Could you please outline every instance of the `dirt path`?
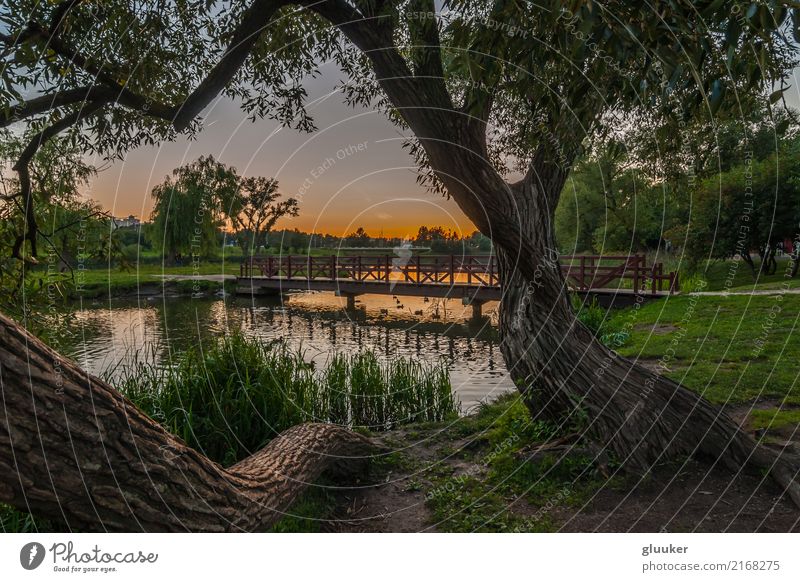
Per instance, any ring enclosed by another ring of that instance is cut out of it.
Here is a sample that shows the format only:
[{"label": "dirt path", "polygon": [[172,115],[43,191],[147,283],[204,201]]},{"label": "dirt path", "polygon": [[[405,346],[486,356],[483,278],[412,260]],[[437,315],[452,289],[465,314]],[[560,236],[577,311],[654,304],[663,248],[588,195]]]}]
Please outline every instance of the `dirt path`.
[{"label": "dirt path", "polygon": [[[506,495],[503,501],[501,522],[518,524],[505,530],[495,523],[490,528],[477,521],[476,531],[541,531],[590,532],[783,532],[800,532],[800,511],[782,496],[781,492],[772,482],[750,474],[736,474],[708,463],[690,460],[685,463],[659,466],[645,479],[618,476],[602,480],[591,492],[567,503],[558,494],[532,499],[530,495]],[[487,469],[479,459],[484,458],[487,450],[472,437],[452,438],[436,428],[425,431],[395,431],[381,437],[392,451],[392,462],[373,470],[361,488],[339,492],[336,514],[325,529],[340,532],[410,532],[451,531],[451,521],[436,515],[426,500],[444,486],[437,478],[449,474],[451,484],[462,485],[458,475],[467,475],[483,484],[489,496],[496,488],[486,479]],[[476,497],[466,497],[461,507],[457,501],[452,507],[453,514],[474,510]],[[750,406],[731,413],[745,419]]]},{"label": "dirt path", "polygon": [[727,296],[731,295],[738,296],[764,296],[790,294],[800,294],[800,288],[781,289],[759,289],[748,291],[706,291],[688,292],[687,295],[692,296]]}]

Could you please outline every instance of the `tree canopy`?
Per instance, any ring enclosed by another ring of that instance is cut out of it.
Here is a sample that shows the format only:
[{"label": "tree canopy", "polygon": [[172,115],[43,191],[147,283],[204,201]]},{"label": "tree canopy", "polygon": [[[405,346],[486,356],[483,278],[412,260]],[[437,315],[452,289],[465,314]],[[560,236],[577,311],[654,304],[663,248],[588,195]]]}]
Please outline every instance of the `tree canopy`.
[{"label": "tree canopy", "polygon": [[278,189],[278,181],[273,178],[257,177],[246,177],[241,179],[235,204],[240,214],[231,218],[235,226],[242,227],[239,236],[239,242],[245,254],[254,254],[263,246],[267,245],[266,236],[282,216],[298,216],[298,201],[294,198],[280,199],[282,195]]},{"label": "tree canopy", "polygon": [[153,221],[152,231],[168,262],[174,263],[179,255],[186,254],[194,258],[205,257],[213,254],[220,231],[225,228],[240,229],[238,236],[240,244],[245,252],[253,252],[264,242],[264,236],[282,216],[297,216],[297,201],[293,198],[279,201],[282,195],[278,190],[278,182],[272,178],[239,176],[236,169],[207,156],[175,169],[152,193],[155,203],[151,217]]},{"label": "tree canopy", "polygon": [[[739,246],[743,257],[749,261],[749,251],[764,248],[769,236],[782,241],[793,236],[788,232],[797,226],[791,223],[800,206],[800,197],[792,188],[799,127],[791,110],[776,110],[772,115],[762,106],[743,119],[730,119],[717,123],[712,136],[706,134],[707,127],[685,138],[683,149],[660,149],[658,136],[649,135],[647,127],[635,127],[614,137],[600,140],[578,160],[565,186],[555,217],[555,227],[560,248],[566,252],[635,252],[657,249],[669,239],[671,248],[682,248],[693,267],[706,259],[728,258],[735,255],[740,226],[731,212],[742,208],[744,192],[752,185],[753,172],[762,172],[768,163],[772,168],[757,177],[761,184],[756,196],[758,205],[778,204],[782,210],[771,219],[786,222],[780,233],[765,223]],[[681,153],[690,152],[691,165],[681,165]]]},{"label": "tree canopy", "polygon": [[109,156],[202,127],[198,116],[219,94],[236,100],[252,118],[269,117],[302,131],[315,126],[306,109],[304,79],[317,74],[322,63],[335,62],[347,78],[341,88],[345,102],[380,107],[404,129],[423,184],[451,196],[478,229],[492,240],[503,293],[500,312],[501,351],[530,411],[560,424],[587,418],[586,432],[630,467],[644,470],[670,456],[697,453],[712,456],[734,470],[747,465],[769,472],[800,506],[796,462],[761,446],[701,397],[670,380],[610,352],[573,314],[562,272],[548,260],[556,244],[552,219],[575,159],[593,142],[637,125],[671,137],[669,170],[692,177],[698,167],[688,143],[723,120],[744,119],[757,103],[770,109],[781,101],[797,59],[800,19],[797,3],[787,0],[741,3],[712,0],[685,2],[591,1],[446,0],[438,11],[435,0],[254,0],[243,2],[204,0],[144,0],[133,2],[7,0],[0,35],[0,125],[25,121],[32,137],[15,164],[20,188],[9,196],[27,210],[24,231],[17,236],[16,251],[27,241],[35,256],[36,228],[28,164],[40,145],[67,130],[84,150]]},{"label": "tree canopy", "polygon": [[[81,125],[74,138],[87,151],[113,156],[138,145],[172,138],[177,131],[196,131],[201,125],[195,118],[218,93],[237,100],[253,118],[266,116],[302,130],[313,130],[313,120],[305,109],[303,79],[318,72],[320,64],[334,60],[349,78],[341,87],[347,102],[384,105],[392,118],[410,129],[411,148],[423,167],[422,182],[445,188],[486,235],[519,244],[514,229],[491,232],[483,214],[486,206],[515,206],[513,196],[496,176],[482,187],[493,191],[478,194],[453,177],[474,153],[491,163],[491,170],[475,163],[472,172],[496,171],[501,177],[516,169],[545,184],[544,160],[557,167],[548,171],[559,175],[570,166],[588,136],[614,130],[623,121],[639,115],[656,124],[674,123],[682,131],[699,117],[736,116],[745,94],[762,91],[771,104],[780,100],[796,58],[792,48],[799,21],[794,4],[787,1],[735,4],[714,0],[653,6],[636,2],[530,2],[449,0],[437,12],[434,0],[289,2],[280,0],[255,0],[250,3],[194,0],[111,3],[65,0],[54,5],[33,0],[9,0],[2,14],[0,100],[3,126],[24,119],[37,133],[30,140],[32,150],[58,132]],[[28,197],[25,153],[16,165],[21,174],[19,198]],[[26,234],[29,239],[35,224],[32,216]]]}]

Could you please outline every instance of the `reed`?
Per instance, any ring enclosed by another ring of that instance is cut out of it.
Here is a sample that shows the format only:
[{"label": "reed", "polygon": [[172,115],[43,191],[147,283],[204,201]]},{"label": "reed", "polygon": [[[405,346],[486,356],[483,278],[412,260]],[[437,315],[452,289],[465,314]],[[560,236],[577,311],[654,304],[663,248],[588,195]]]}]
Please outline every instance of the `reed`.
[{"label": "reed", "polygon": [[204,345],[188,349],[170,366],[156,367],[144,362],[130,363],[116,371],[116,385],[144,411],[191,446],[224,465],[230,465],[258,450],[283,430],[302,422],[331,422],[351,428],[378,431],[388,430],[406,423],[443,420],[458,413],[459,405],[452,393],[448,372],[444,363],[428,366],[402,358],[382,362],[373,352],[333,355],[323,367],[305,360],[302,351],[293,350],[281,341],[266,342],[235,334]]}]

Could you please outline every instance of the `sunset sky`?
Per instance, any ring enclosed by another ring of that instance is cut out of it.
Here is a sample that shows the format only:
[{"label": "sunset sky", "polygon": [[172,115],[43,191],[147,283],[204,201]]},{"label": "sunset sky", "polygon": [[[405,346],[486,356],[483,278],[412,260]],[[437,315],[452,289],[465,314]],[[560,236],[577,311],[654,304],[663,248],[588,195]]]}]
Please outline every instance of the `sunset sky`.
[{"label": "sunset sky", "polygon": [[204,112],[204,129],[193,142],[185,138],[155,147],[139,148],[100,172],[86,193],[117,216],[135,215],[147,219],[152,205],[151,192],[174,168],[208,154],[237,168],[240,174],[269,176],[279,179],[281,192],[300,199],[300,216],[280,221],[277,226],[342,235],[362,226],[372,235],[402,236],[415,233],[420,225],[441,225],[468,233],[475,229],[452,201],[429,193],[416,184],[416,172],[412,159],[401,146],[401,132],[379,112],[351,108],[343,104],[340,93],[331,93],[340,74],[328,66],[323,75],[307,84],[311,112],[319,130],[309,135],[285,128],[270,120],[249,121],[244,113],[230,100],[220,99]]},{"label": "sunset sky", "polygon": [[[346,107],[339,92],[332,92],[342,74],[333,66],[324,66],[320,76],[307,82],[309,109],[319,130],[307,135],[285,128],[270,120],[251,122],[236,104],[226,99],[219,99],[204,112],[204,128],[193,142],[184,138],[155,147],[143,147],[130,152],[123,161],[117,161],[100,172],[86,193],[117,216],[135,215],[147,220],[153,203],[149,192],[175,168],[208,154],[237,168],[240,174],[276,177],[283,193],[300,199],[300,216],[282,220],[276,227],[297,228],[304,231],[345,235],[362,225],[370,235],[402,236],[415,234],[419,225],[442,225],[467,234],[475,229],[453,201],[429,193],[416,184],[416,171],[412,159],[401,146],[402,138],[399,129],[388,122],[380,112]],[[787,100],[792,107],[800,106],[796,69],[792,89],[787,92]],[[103,160],[94,162],[101,167]]]}]

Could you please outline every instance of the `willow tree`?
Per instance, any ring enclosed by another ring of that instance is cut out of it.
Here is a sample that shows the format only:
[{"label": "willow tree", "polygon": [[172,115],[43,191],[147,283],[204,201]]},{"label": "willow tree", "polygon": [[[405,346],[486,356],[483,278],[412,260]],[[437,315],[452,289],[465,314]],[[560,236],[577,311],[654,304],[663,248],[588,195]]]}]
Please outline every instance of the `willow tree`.
[{"label": "willow tree", "polygon": [[[747,465],[769,472],[800,504],[795,460],[758,445],[724,414],[693,392],[611,352],[574,318],[560,269],[552,263],[554,211],[572,163],[585,141],[638,115],[680,120],[679,129],[704,112],[714,116],[737,115],[738,95],[756,93],[777,102],[794,61],[791,40],[800,22],[792,2],[775,0],[754,4],[707,0],[648,4],[640,2],[449,0],[439,12],[435,0],[252,0],[243,3],[206,0],[149,0],[108,3],[66,0],[54,6],[35,0],[5,0],[2,90],[4,124],[22,121],[40,128],[30,151],[55,134],[73,128],[86,150],[114,155],[143,142],[154,142],[202,128],[197,116],[219,95],[234,99],[253,117],[270,117],[304,132],[315,128],[305,109],[303,81],[324,62],[335,61],[348,78],[341,88],[346,102],[383,108],[406,132],[426,185],[451,197],[495,247],[503,288],[500,323],[504,359],[532,413],[561,421],[578,413],[587,420],[585,436],[608,448],[630,469],[645,469],[675,455],[703,453],[734,469]],[[7,436],[33,429],[31,415],[60,416],[60,407],[36,408],[39,392],[49,390],[52,364],[46,354],[30,356],[35,382],[5,372],[6,358],[28,359],[9,321],[2,321],[3,393],[33,390],[35,398],[16,399],[5,409],[0,463],[15,468],[0,490],[0,499],[20,504],[30,486],[37,489],[35,511],[50,512],[58,479],[47,481],[32,466],[43,453],[32,445],[21,458]],[[228,478],[206,472],[201,457],[186,455],[180,468],[160,466],[147,487],[142,472],[129,471],[113,485],[123,492],[114,498],[173,505],[179,520],[187,505],[176,485],[190,467],[206,480]],[[78,467],[101,465],[92,475],[112,488],[107,474],[130,447],[127,442],[88,462],[81,458],[86,442],[59,442],[58,458]],[[130,405],[117,395],[100,401],[79,400],[70,411],[93,407],[102,438],[113,443]],[[195,501],[207,508],[209,524],[235,513],[223,494]],[[28,208],[27,151],[15,166],[20,176],[19,202]],[[270,479],[281,463],[254,463],[246,468],[248,477]],[[115,527],[140,527],[124,503],[118,502]],[[133,435],[146,446],[168,437],[149,425]],[[67,511],[91,517],[92,490],[83,505],[75,501]],[[21,246],[34,245],[36,224],[31,220],[20,236]],[[39,423],[42,436],[60,426]],[[70,391],[86,384],[76,375]]]},{"label": "willow tree", "polygon": [[162,250],[164,260],[171,265],[176,264],[179,253],[186,253],[197,259],[210,256],[214,250],[219,232],[232,217],[236,217],[240,209],[239,200],[239,177],[236,170],[208,156],[177,168],[160,184],[152,190],[154,204],[151,216],[155,241]]}]

